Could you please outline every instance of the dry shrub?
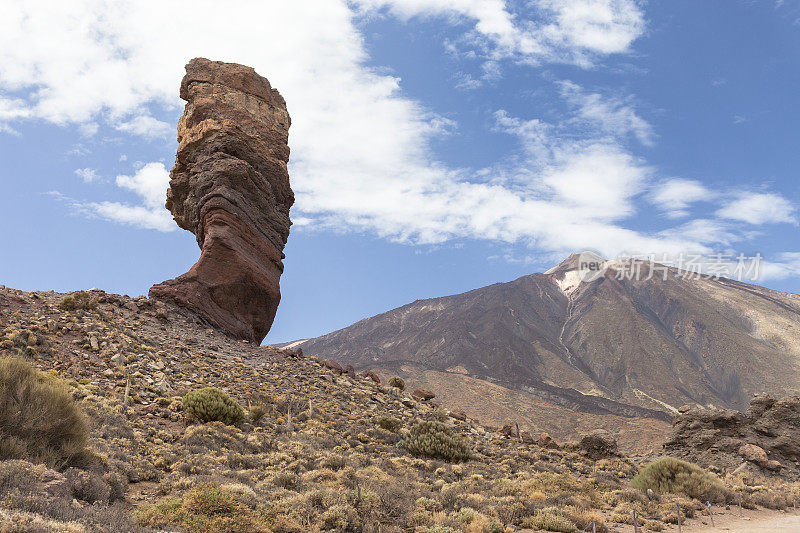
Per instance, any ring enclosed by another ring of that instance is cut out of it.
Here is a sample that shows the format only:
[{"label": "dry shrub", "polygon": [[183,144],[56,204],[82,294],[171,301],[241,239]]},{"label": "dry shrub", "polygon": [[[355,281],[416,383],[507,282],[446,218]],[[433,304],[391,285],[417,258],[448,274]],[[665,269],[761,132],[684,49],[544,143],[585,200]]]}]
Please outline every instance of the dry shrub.
[{"label": "dry shrub", "polygon": [[39,371],[27,362],[18,357],[0,358],[0,459],[23,458],[53,466],[62,466],[85,449],[87,438],[87,423],[64,383],[56,377]]},{"label": "dry shrub", "polygon": [[404,390],[406,385],[403,379],[397,376],[394,376],[388,380],[388,386],[396,388],[400,390]]},{"label": "dry shrub", "polygon": [[456,435],[443,423],[434,421],[424,421],[416,424],[412,427],[407,438],[403,440],[402,445],[405,449],[414,455],[454,462],[470,460],[472,454],[468,444],[464,439]]},{"label": "dry shrub", "polygon": [[387,431],[394,433],[398,432],[402,428],[403,424],[401,420],[395,417],[388,415],[379,415],[374,418],[375,424],[379,427]]},{"label": "dry shrub", "polygon": [[90,310],[95,308],[97,304],[97,300],[85,291],[77,291],[66,296],[59,302],[58,306],[63,310],[71,311],[76,310]]},{"label": "dry shrub", "polygon": [[522,526],[527,528],[538,529],[555,532],[564,533],[574,533],[577,529],[575,523],[565,516],[563,510],[556,508],[545,508],[536,513],[534,516],[527,517],[522,520]]},{"label": "dry shrub", "polygon": [[270,530],[253,512],[248,506],[239,501],[235,493],[215,483],[205,483],[197,486],[185,493],[182,499],[167,499],[153,505],[143,507],[136,514],[142,524],[152,527],[180,526],[192,532],[205,533],[224,531],[232,533],[266,533]]},{"label": "dry shrub", "polygon": [[183,400],[184,411],[189,421],[202,423],[218,421],[228,425],[238,425],[245,417],[243,408],[225,392],[215,387],[206,387],[198,390],[190,391]]},{"label": "dry shrub", "polygon": [[664,457],[650,464],[639,472],[631,482],[634,487],[644,492],[650,489],[659,494],[669,493],[676,494],[683,494],[691,498],[696,498],[702,501],[708,501],[724,503],[732,498],[732,492],[722,482],[719,478],[707,472],[697,465],[669,457]]}]

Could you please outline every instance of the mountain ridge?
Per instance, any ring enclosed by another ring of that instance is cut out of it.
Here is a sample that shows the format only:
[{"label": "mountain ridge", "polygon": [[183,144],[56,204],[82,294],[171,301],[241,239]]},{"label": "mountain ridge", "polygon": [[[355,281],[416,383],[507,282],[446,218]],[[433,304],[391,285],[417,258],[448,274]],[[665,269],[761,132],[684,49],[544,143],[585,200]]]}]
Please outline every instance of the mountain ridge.
[{"label": "mountain ridge", "polygon": [[[417,300],[320,337],[288,343],[312,355],[335,359],[359,370],[378,369],[422,383],[421,373],[433,371],[452,382],[466,376],[514,390],[536,399],[584,413],[605,412],[628,418],[643,417],[666,421],[683,405],[745,409],[753,392],[784,394],[800,389],[800,328],[800,297],[733,280],[703,276],[686,277],[686,272],[664,267],[643,261],[632,263],[643,275],[636,279],[628,279],[623,261],[602,261],[592,281],[582,281],[578,254],[573,254],[550,270],[448,296]],[[499,424],[502,420],[483,420]]]}]

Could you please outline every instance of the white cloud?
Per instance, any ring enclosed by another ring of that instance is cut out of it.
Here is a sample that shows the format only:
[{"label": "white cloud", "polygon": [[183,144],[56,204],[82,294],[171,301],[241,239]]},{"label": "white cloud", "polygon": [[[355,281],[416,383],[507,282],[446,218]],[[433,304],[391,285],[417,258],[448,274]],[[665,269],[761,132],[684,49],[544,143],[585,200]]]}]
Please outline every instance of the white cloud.
[{"label": "white cloud", "polygon": [[96,170],[91,168],[81,168],[75,170],[74,174],[81,178],[84,183],[91,183],[96,181],[100,179],[99,175],[98,175]]},{"label": "white cloud", "polygon": [[517,13],[503,0],[452,0],[445,2],[438,0],[355,0],[356,4],[367,10],[386,8],[395,15],[406,19],[417,16],[428,17],[445,17],[457,22],[467,18],[474,21],[474,30],[463,40],[471,51],[487,49],[486,55],[490,58],[513,58],[532,64],[557,61],[589,66],[597,56],[627,52],[632,42],[644,32],[645,26],[643,14],[634,0],[535,0],[527,4],[523,12]]},{"label": "white cloud", "polygon": [[125,175],[118,175],[115,182],[119,187],[129,190],[140,198],[142,205],[133,205],[117,202],[96,202],[80,204],[83,209],[90,211],[106,219],[147,229],[151,229],[166,232],[178,229],[171,215],[164,206],[169,179],[169,173],[163,164],[159,162],[152,162],[140,167],[133,176]]},{"label": "white cloud", "polygon": [[148,115],[141,115],[124,122],[122,122],[115,126],[117,130],[137,135],[148,138],[164,138],[174,131],[174,127],[165,122],[156,119]]},{"label": "white cloud", "polygon": [[662,209],[669,218],[681,218],[689,215],[688,209],[692,203],[712,200],[717,196],[699,181],[684,179],[670,179],[654,186],[651,195],[650,200]]},{"label": "white cloud", "polygon": [[140,228],[168,232],[175,231],[177,227],[170,214],[166,209],[152,209],[142,206],[129,205],[117,202],[100,202],[98,203],[85,204],[85,207],[89,208],[101,217],[120,223],[132,225]]},{"label": "white cloud", "polygon": [[786,252],[777,254],[775,260],[762,262],[761,267],[760,278],[765,280],[776,279],[782,279],[800,276],[800,252]]},{"label": "white cloud", "polygon": [[[602,97],[571,85],[565,94],[575,106],[564,124],[553,125],[535,117],[518,118],[501,111],[495,115],[497,128],[518,138],[520,150],[515,157],[477,171],[444,165],[431,153],[431,141],[453,130],[454,124],[402,94],[399,79],[370,68],[357,13],[344,0],[244,1],[231,10],[209,0],[163,2],[125,0],[111,3],[95,0],[64,2],[6,0],[0,24],[0,91],[25,97],[0,98],[0,123],[33,119],[91,127],[99,123],[139,135],[167,135],[171,128],[153,118],[160,106],[176,114],[182,104],[176,95],[185,62],[196,55],[251,65],[285,96],[292,117],[290,173],[297,200],[291,216],[303,226],[368,232],[400,242],[437,243],[459,237],[530,243],[546,252],[596,248],[610,257],[626,250],[655,251],[711,250],[718,235],[710,231],[644,233],[623,226],[635,211],[635,200],[652,182],[655,171],[625,148],[627,135],[652,143],[653,131],[627,100]],[[534,64],[557,60],[587,67],[608,54],[625,53],[645,28],[641,11],[632,0],[536,0],[522,13],[500,0],[361,0],[358,4],[369,12],[385,7],[394,16],[443,16],[472,29],[459,43],[484,60],[483,79],[497,78],[503,60]],[[168,175],[162,163],[148,163],[131,176],[117,176],[116,184],[139,202],[96,202],[79,205],[106,219],[164,231],[177,229],[163,205]],[[264,32],[264,20],[272,21]]]},{"label": "white cloud", "polygon": [[633,134],[643,145],[653,146],[655,136],[652,126],[638,115],[632,105],[628,104],[617,98],[609,98],[597,93],[588,93],[575,83],[563,80],[560,84],[563,97],[577,109],[579,118],[592,123],[605,133],[621,138]]},{"label": "white cloud", "polygon": [[736,242],[743,240],[742,234],[732,230],[731,224],[721,221],[712,219],[698,218],[690,221],[680,226],[662,231],[660,234],[667,237],[678,238],[682,238],[690,241],[713,244],[715,248],[727,247]]},{"label": "white cloud", "polygon": [[728,202],[716,212],[716,216],[727,219],[741,221],[755,225],[770,223],[789,223],[798,224],[795,215],[796,209],[788,200],[776,193],[766,193],[746,192],[740,194],[734,199]]}]

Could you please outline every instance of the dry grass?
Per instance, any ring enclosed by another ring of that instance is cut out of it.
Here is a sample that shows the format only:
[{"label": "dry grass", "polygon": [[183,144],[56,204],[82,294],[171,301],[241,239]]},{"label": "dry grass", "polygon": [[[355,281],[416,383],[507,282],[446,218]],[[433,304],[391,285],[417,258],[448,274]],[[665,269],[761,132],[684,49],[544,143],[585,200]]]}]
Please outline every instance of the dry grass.
[{"label": "dry grass", "polygon": [[36,370],[31,364],[17,357],[0,358],[0,459],[23,458],[56,466],[64,465],[83,451],[87,441],[87,425],[84,417],[76,405],[65,384],[54,376]]}]

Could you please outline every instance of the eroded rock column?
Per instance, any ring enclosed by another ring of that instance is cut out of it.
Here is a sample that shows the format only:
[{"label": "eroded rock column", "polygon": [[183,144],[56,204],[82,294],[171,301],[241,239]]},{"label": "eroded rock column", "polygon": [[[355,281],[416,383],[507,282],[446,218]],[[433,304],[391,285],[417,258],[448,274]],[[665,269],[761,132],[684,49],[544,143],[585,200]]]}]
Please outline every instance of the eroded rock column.
[{"label": "eroded rock column", "polygon": [[191,310],[214,326],[238,338],[260,343],[271,327],[280,299],[279,279],[283,271],[283,249],[288,238],[290,225],[289,210],[294,201],[287,169],[289,156],[288,135],[290,120],[284,100],[265,78],[246,66],[197,58],[188,62],[179,94],[187,103],[178,125],[178,150],[167,193],[167,207],[180,227],[194,233],[201,250],[200,260],[185,274],[151,287],[149,297],[170,301]]}]

